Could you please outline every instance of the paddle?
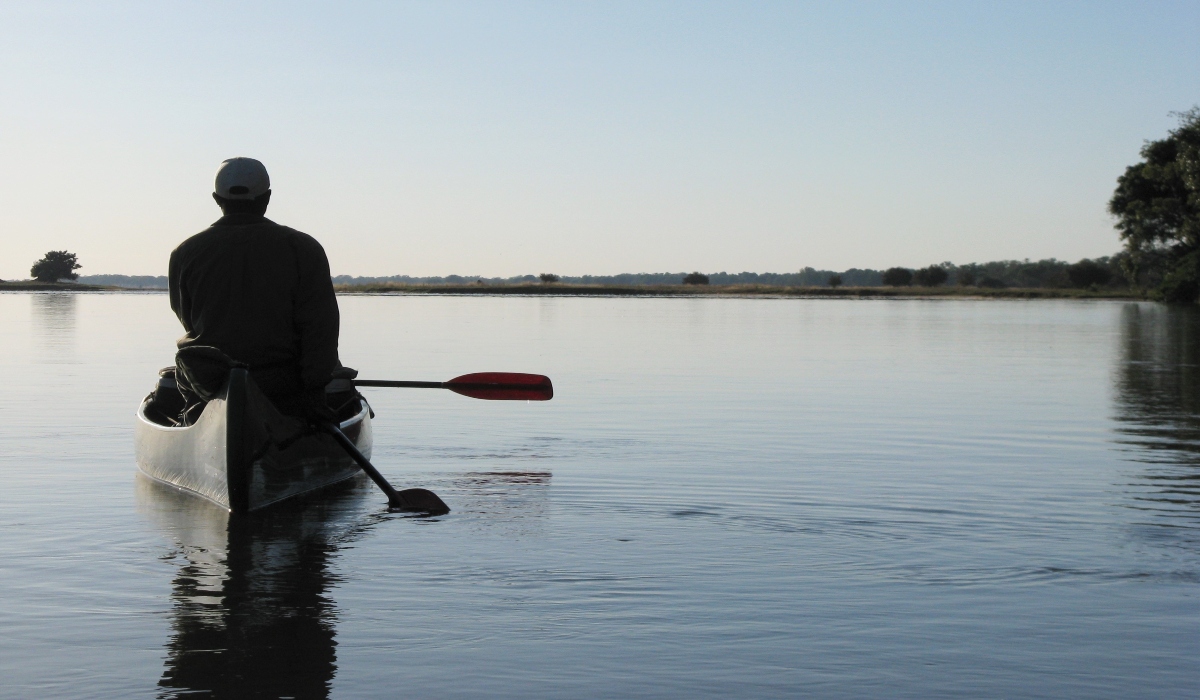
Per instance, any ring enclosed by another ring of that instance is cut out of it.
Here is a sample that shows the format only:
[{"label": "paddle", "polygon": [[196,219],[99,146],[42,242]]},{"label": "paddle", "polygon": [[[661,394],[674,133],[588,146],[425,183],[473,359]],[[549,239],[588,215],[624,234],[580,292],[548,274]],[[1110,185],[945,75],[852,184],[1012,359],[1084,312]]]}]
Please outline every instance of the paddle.
[{"label": "paddle", "polygon": [[550,378],[541,375],[518,373],[485,372],[463,375],[445,382],[399,381],[379,380],[352,380],[356,387],[383,387],[448,389],[458,394],[478,399],[493,400],[516,400],[545,401],[553,398],[553,388]]},{"label": "paddle", "polygon": [[389,510],[396,511],[425,513],[429,515],[443,515],[450,512],[450,508],[434,493],[426,489],[414,488],[396,491],[382,475],[356,447],[352,441],[334,424],[326,423],[320,427],[331,435],[358,464],[389,498]]},{"label": "paddle", "polygon": [[[445,382],[370,380],[353,380],[355,387],[443,388],[468,397],[489,400],[519,400],[544,401],[553,398],[553,387],[550,379],[542,375],[511,373],[486,372],[463,375]],[[442,515],[450,512],[449,508],[434,492],[416,487],[397,492],[382,475],[356,447],[350,439],[334,424],[323,424],[322,429],[329,433],[358,464],[389,498],[389,510],[426,513],[430,515]]]}]

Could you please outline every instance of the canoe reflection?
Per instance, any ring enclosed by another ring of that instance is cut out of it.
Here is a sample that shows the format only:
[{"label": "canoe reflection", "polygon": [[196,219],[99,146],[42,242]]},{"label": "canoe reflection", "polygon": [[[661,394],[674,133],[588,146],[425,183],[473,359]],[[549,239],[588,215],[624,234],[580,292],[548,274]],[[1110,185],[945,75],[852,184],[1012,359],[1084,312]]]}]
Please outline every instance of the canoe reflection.
[{"label": "canoe reflection", "polygon": [[166,645],[165,667],[160,683],[160,697],[254,698],[259,697],[327,698],[336,670],[336,607],[328,592],[339,579],[329,568],[330,559],[343,544],[357,539],[380,518],[364,515],[361,506],[369,491],[358,481],[332,498],[309,502],[255,516],[237,518],[212,505],[139,476],[137,489],[139,506],[175,543],[179,571],[173,582],[172,634]]},{"label": "canoe reflection", "polygon": [[1133,461],[1149,465],[1141,477],[1145,481],[1133,490],[1134,507],[1155,516],[1154,524],[1192,529],[1200,524],[1200,308],[1142,304],[1131,304],[1122,309],[1120,364],[1115,380],[1115,404],[1121,444],[1128,450]]}]

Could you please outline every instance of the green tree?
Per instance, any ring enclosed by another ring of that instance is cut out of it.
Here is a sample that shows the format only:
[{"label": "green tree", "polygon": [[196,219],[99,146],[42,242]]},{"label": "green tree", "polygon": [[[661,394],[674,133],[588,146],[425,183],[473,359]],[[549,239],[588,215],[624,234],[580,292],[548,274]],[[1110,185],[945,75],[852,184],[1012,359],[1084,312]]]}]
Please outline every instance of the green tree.
[{"label": "green tree", "polygon": [[[1141,151],[1142,161],[1129,167],[1118,179],[1118,185],[1109,203],[1109,212],[1117,218],[1116,226],[1129,254],[1125,260],[1125,272],[1132,282],[1162,276],[1158,291],[1170,301],[1195,301],[1200,291],[1196,254],[1200,249],[1200,106],[1179,114],[1179,126],[1164,139],[1146,142]],[[1163,268],[1159,270],[1146,269],[1152,266]]]},{"label": "green tree", "polygon": [[30,273],[36,281],[47,282],[55,282],[61,279],[75,280],[79,276],[73,271],[82,267],[77,261],[76,254],[65,251],[48,251],[43,258],[34,263]]},{"label": "green tree", "polygon": [[1067,274],[1072,284],[1077,287],[1104,286],[1111,280],[1112,274],[1109,269],[1092,260],[1084,259],[1067,268]]},{"label": "green tree", "polygon": [[698,272],[694,272],[687,275],[683,278],[682,283],[686,285],[709,285],[709,280],[708,276]]},{"label": "green tree", "polygon": [[917,270],[914,274],[914,279],[917,285],[925,287],[936,287],[946,282],[949,276],[947,270],[940,266],[933,265],[928,267]]},{"label": "green tree", "polygon": [[836,274],[830,276],[828,280],[828,284],[831,288],[835,288],[839,287],[843,284],[843,280],[841,276]]},{"label": "green tree", "polygon": [[550,273],[542,273],[538,276],[541,282],[547,284],[556,283],[560,281],[560,277],[558,275]]},{"label": "green tree", "polygon": [[906,268],[896,267],[887,269],[883,274],[882,280],[885,285],[896,287],[907,286],[911,285],[913,280],[913,275],[912,271]]}]

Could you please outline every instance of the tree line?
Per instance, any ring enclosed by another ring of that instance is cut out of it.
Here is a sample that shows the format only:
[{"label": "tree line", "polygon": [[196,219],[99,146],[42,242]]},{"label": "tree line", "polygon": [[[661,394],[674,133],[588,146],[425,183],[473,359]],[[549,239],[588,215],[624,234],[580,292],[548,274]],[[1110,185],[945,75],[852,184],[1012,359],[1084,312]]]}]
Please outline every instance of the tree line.
[{"label": "tree line", "polygon": [[[712,273],[636,273],[606,276],[562,276],[550,273],[505,277],[461,276],[404,276],[371,277],[340,275],[331,278],[336,285],[386,284],[459,286],[469,284],[582,284],[606,286],[624,286],[702,284],[717,286],[753,285],[786,287],[849,286],[853,287],[958,285],[988,288],[1120,288],[1128,286],[1123,273],[1124,253],[1116,255],[1071,263],[1054,259],[1017,261],[1013,260],[957,265],[947,262],[916,269],[899,267],[882,270],[857,268],[841,271],[823,270],[807,267],[795,273],[716,272]],[[77,278],[80,283],[135,288],[167,288],[166,276],[82,275]]]},{"label": "tree line", "polygon": [[332,278],[338,285],[395,284],[401,285],[526,284],[574,284],[608,286],[652,286],[690,284],[718,286],[751,285],[789,287],[840,286],[862,287],[895,286],[939,286],[946,284],[999,288],[1008,287],[1054,288],[1124,287],[1120,263],[1123,254],[1072,263],[1055,259],[1015,261],[1011,260],[959,265],[947,262],[916,269],[898,267],[882,270],[859,268],[837,271],[806,267],[794,273],[718,272],[671,272],[573,276],[548,273],[507,277],[460,276],[405,276],[369,277],[341,275]]},{"label": "tree line", "polygon": [[881,283],[888,286],[916,286],[933,287],[949,284],[968,287],[997,288],[1124,288],[1129,286],[1122,272],[1124,253],[1070,263],[1052,258],[1036,261],[999,261],[958,265],[947,262],[918,269],[890,268],[882,273]]},{"label": "tree line", "polygon": [[[385,284],[458,286],[469,284],[578,284],[608,286],[649,286],[682,284],[724,286],[748,285],[790,287],[837,286],[871,287],[886,286],[917,286],[934,287],[948,284],[989,288],[1119,288],[1129,286],[1124,271],[1130,267],[1127,252],[1116,255],[1071,263],[1054,259],[1017,261],[1013,260],[959,265],[947,262],[916,269],[897,267],[881,270],[854,268],[838,272],[807,267],[795,273],[718,272],[714,273],[639,273],[604,276],[562,276],[550,273],[505,277],[459,276],[405,276],[371,277],[333,276],[333,283],[341,285]],[[53,251],[35,267],[47,281],[72,280],[87,284],[140,288],[167,288],[166,276],[78,275],[73,271],[79,267],[74,255],[63,251]],[[58,268],[46,271],[45,260],[51,260]]]}]

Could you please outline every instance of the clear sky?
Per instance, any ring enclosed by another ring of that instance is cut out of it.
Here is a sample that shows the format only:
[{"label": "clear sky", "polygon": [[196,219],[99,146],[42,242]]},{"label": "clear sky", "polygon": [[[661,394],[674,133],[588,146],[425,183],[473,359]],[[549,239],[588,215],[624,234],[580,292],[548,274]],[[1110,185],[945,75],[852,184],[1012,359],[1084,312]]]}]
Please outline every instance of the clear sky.
[{"label": "clear sky", "polygon": [[0,13],[0,279],[27,278],[31,263],[52,248],[77,252],[86,273],[164,274],[170,249],[220,215],[209,196],[216,167],[225,158],[242,154],[265,161],[275,186],[270,218],[313,234],[325,245],[334,274],[574,274],[680,270],[773,272],[1050,257],[1072,260],[1113,253],[1120,247],[1104,206],[1123,167],[1135,162],[1143,140],[1162,137],[1176,121],[1167,114],[1200,104],[1200,2],[1183,2],[499,2],[2,2]]}]

